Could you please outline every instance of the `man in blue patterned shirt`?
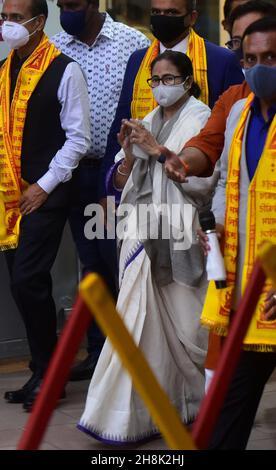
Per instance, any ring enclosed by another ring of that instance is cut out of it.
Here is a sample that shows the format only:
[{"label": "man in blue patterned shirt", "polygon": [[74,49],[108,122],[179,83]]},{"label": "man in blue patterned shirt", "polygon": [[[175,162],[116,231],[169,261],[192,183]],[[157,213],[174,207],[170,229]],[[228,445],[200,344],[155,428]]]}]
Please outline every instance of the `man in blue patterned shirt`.
[{"label": "man in blue patterned shirt", "polygon": [[[100,169],[105,152],[108,134],[114,118],[119,99],[126,67],[129,58],[134,51],[149,46],[149,40],[140,32],[121,23],[116,22],[106,13],[99,13],[99,0],[58,0],[57,5],[60,9],[60,22],[65,32],[55,35],[52,40],[60,50],[80,64],[87,81],[90,101],[92,144],[88,154],[80,163],[75,192],[75,204],[70,219],[71,228],[81,262],[83,266],[83,272],[97,272],[103,276],[112,293],[116,298],[116,251],[115,240],[89,240],[85,237],[84,228],[86,221],[84,211],[87,206],[98,202],[98,186],[100,179]],[[103,344],[104,338],[94,322],[88,333],[88,356],[84,361],[73,368],[71,372],[71,380],[83,380],[91,377]]]}]

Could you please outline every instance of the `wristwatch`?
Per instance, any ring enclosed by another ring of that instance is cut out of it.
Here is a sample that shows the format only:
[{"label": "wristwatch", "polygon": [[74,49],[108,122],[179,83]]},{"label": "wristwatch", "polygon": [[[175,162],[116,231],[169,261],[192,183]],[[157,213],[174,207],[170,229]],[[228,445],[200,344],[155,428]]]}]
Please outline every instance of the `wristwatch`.
[{"label": "wristwatch", "polygon": [[166,156],[165,155],[161,153],[158,159],[157,160],[159,163],[164,164],[166,160]]}]

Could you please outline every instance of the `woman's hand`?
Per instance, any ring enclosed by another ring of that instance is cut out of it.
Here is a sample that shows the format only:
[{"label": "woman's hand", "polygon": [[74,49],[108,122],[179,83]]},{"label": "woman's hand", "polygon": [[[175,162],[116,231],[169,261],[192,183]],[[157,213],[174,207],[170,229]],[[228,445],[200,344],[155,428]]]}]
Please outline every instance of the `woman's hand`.
[{"label": "woman's hand", "polygon": [[268,293],[266,299],[264,309],[264,315],[265,321],[272,321],[276,320],[276,290],[272,288]]},{"label": "woman's hand", "polygon": [[120,128],[120,133],[117,134],[117,138],[118,142],[124,151],[127,160],[133,160],[132,151],[132,146],[130,140],[130,134],[131,132],[129,128],[126,124],[127,120],[122,120],[121,129]]},{"label": "woman's hand", "polygon": [[129,121],[125,121],[125,125],[129,129],[130,133],[130,143],[137,145],[148,154],[157,158],[160,156],[161,152],[159,148],[159,145],[156,140],[154,136],[144,127],[142,123],[134,119],[130,119]]},{"label": "woman's hand", "polygon": [[[210,251],[210,247],[208,243],[209,239],[205,232],[200,229],[197,231],[199,243],[204,252],[205,256],[207,256],[209,251]],[[216,231],[218,239],[221,245],[224,237],[224,226],[220,224],[216,224]]]}]

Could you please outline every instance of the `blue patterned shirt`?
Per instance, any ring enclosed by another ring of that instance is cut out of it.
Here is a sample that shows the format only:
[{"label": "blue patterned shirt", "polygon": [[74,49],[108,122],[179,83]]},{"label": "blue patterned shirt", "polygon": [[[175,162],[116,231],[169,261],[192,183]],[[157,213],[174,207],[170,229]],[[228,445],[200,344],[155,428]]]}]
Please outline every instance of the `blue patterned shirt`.
[{"label": "blue patterned shirt", "polygon": [[93,45],[89,46],[76,38],[64,32],[58,33],[51,40],[61,51],[78,62],[82,69],[87,81],[90,103],[91,126],[92,136],[92,145],[90,149],[89,154],[97,158],[103,157],[105,152],[108,134],[112,123],[114,119],[117,106],[119,99],[126,67],[129,57],[134,51],[149,46],[150,42],[142,33],[119,22],[114,22],[109,15],[105,12],[105,21],[102,28]]}]

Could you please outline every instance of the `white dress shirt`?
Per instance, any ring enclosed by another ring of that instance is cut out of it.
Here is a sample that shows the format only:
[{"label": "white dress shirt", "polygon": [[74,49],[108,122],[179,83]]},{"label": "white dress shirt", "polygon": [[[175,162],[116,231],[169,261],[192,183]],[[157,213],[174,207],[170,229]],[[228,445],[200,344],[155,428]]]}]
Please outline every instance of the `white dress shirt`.
[{"label": "white dress shirt", "polygon": [[149,46],[150,42],[142,33],[120,22],[114,22],[106,12],[103,26],[94,43],[90,46],[65,32],[60,33],[54,36],[51,40],[63,53],[72,58],[81,66],[87,80],[89,96],[92,142],[89,151],[90,156],[94,158],[100,158],[104,156],[109,131],[114,118],[119,99],[126,67],[129,58],[132,53],[137,50]]},{"label": "white dress shirt", "polygon": [[41,188],[49,194],[56,188],[59,183],[63,183],[71,179],[73,170],[78,166],[80,160],[87,152],[91,143],[91,137],[88,94],[87,87],[82,71],[77,63],[71,61],[67,66],[61,80],[57,95],[58,100],[61,105],[60,119],[62,128],[65,132],[66,136],[66,140],[62,148],[56,154],[50,163],[48,172],[40,178],[37,182]]},{"label": "white dress shirt", "polygon": [[189,35],[173,47],[169,49],[170,48],[166,48],[161,42],[160,45],[160,54],[166,51],[167,50],[171,50],[177,52],[181,52],[186,54],[188,49]]}]

